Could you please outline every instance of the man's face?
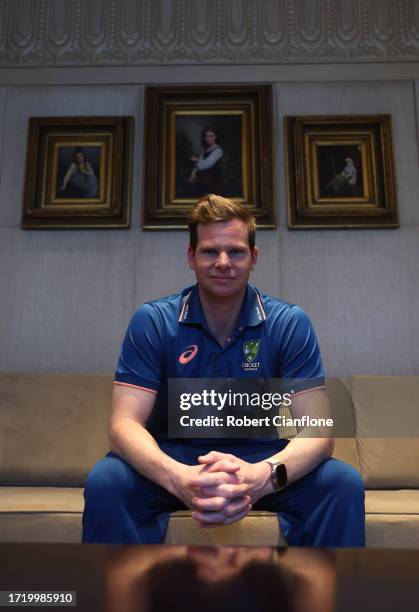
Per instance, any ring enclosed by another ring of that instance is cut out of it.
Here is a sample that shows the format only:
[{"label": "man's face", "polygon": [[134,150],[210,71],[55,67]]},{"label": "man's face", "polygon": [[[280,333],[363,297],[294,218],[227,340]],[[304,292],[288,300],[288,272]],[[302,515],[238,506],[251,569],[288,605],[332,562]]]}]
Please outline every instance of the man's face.
[{"label": "man's face", "polygon": [[258,252],[256,246],[251,253],[248,241],[248,230],[246,225],[242,220],[235,219],[225,222],[215,222],[203,225],[197,227],[198,241],[195,251],[189,246],[188,251],[188,260],[190,268],[194,270],[201,291],[215,297],[227,297],[242,294],[248,281],[251,270],[255,268]]}]

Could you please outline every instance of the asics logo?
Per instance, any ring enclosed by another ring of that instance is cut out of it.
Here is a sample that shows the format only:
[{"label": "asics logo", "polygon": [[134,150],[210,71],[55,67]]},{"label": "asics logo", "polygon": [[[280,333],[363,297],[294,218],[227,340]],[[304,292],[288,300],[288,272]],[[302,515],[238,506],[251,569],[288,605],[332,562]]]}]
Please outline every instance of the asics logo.
[{"label": "asics logo", "polygon": [[198,346],[196,345],[191,345],[187,347],[186,347],[185,351],[179,356],[178,360],[180,364],[184,365],[190,362],[196,355],[198,351]]}]

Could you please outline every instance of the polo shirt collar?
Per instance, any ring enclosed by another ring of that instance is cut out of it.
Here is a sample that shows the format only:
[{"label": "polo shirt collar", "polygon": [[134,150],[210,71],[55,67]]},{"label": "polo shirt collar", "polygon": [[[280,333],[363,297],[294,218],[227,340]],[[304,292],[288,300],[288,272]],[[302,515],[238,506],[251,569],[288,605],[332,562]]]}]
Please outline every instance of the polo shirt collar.
[{"label": "polo shirt collar", "polygon": [[[239,326],[253,327],[260,324],[267,319],[262,296],[256,288],[252,285],[248,284],[242,305],[239,320]],[[181,303],[181,307],[178,322],[186,324],[199,324],[204,325],[205,319],[200,302],[199,296],[198,285],[196,284],[187,289]]]},{"label": "polo shirt collar", "polygon": [[198,285],[196,284],[185,290],[185,294],[182,299],[180,313],[178,321],[187,324],[203,324],[205,320],[204,317],[200,302],[198,289]]},{"label": "polo shirt collar", "polygon": [[248,284],[240,315],[240,325],[250,327],[260,325],[267,317],[262,297],[258,290],[252,285]]}]

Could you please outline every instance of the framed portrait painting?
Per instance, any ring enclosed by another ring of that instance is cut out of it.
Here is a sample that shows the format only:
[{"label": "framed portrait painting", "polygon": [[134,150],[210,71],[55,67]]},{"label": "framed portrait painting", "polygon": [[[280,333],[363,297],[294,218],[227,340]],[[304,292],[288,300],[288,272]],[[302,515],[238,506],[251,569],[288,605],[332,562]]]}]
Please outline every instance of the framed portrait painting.
[{"label": "framed portrait painting", "polygon": [[34,228],[44,229],[81,228],[128,228],[130,221],[130,205],[132,158],[132,133],[133,119],[129,117],[58,117],[54,118],[30,118],[24,196],[21,227],[25,229]]},{"label": "framed portrait painting", "polygon": [[159,86],[146,88],[144,168],[144,198],[143,225],[144,229],[185,228],[188,213],[196,201],[207,194],[213,193],[239,201],[248,206],[256,218],[259,227],[275,227],[274,175],[273,166],[272,93],[270,85],[250,85],[228,86],[202,85],[196,86]]},{"label": "framed portrait painting", "polygon": [[286,170],[288,185],[288,224],[290,229],[331,228],[399,228],[391,131],[391,117],[387,115],[366,115],[362,116],[315,116],[285,117]]}]

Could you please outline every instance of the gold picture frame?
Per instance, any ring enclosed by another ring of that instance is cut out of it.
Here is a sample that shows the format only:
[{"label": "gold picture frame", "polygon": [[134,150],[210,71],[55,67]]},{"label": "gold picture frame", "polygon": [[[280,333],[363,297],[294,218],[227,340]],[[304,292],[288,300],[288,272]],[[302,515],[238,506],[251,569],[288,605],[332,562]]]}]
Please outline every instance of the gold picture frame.
[{"label": "gold picture frame", "polygon": [[144,176],[142,225],[144,229],[185,229],[187,216],[196,201],[208,193],[216,193],[241,202],[249,208],[256,218],[259,228],[276,228],[275,209],[273,155],[272,89],[270,85],[251,85],[152,86],[145,89],[145,135],[143,172]]},{"label": "gold picture frame", "polygon": [[362,115],[358,116],[285,116],[285,148],[288,195],[288,228],[293,229],[356,228],[398,228],[399,224],[396,193],[390,115]]},{"label": "gold picture frame", "polygon": [[100,228],[129,228],[130,221],[133,117],[34,117],[29,119],[28,147],[26,165],[26,174],[21,225],[22,229],[77,229]]}]

